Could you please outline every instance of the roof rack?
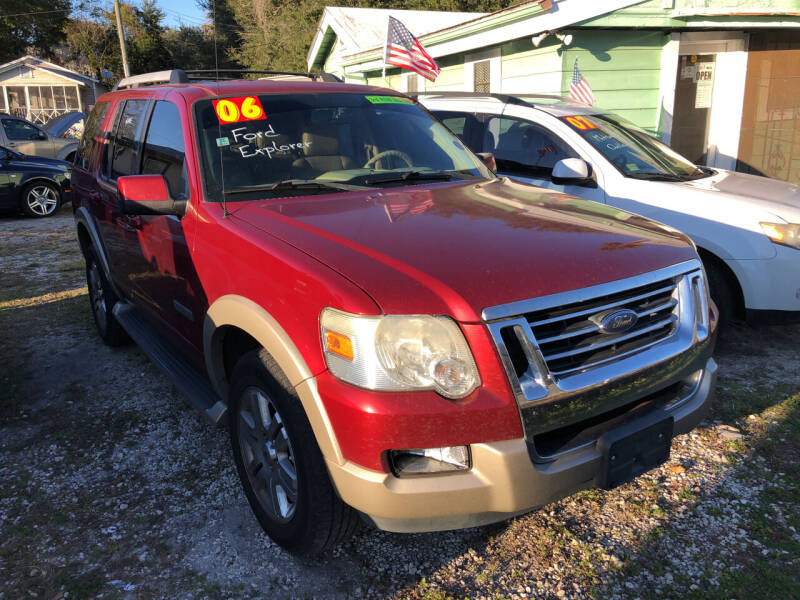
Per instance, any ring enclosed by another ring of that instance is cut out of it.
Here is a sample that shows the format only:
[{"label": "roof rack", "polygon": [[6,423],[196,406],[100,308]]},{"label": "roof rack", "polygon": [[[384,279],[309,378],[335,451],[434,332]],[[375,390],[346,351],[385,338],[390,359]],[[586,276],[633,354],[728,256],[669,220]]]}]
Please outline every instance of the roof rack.
[{"label": "roof rack", "polygon": [[564,96],[552,94],[519,94],[515,95],[499,93],[483,92],[457,91],[419,91],[417,92],[407,92],[406,95],[417,98],[423,96],[463,97],[473,98],[490,97],[501,101],[507,104],[524,105],[529,105],[532,103],[524,98],[538,98],[551,100],[572,101]]},{"label": "roof rack", "polygon": [[342,82],[340,78],[330,73],[322,72],[297,72],[269,70],[220,69],[198,70],[191,70],[174,69],[148,73],[123,78],[114,86],[113,90],[130,89],[146,85],[165,84],[186,84],[201,81],[231,80],[241,78],[242,74],[283,76],[308,78],[314,81],[333,82]]}]

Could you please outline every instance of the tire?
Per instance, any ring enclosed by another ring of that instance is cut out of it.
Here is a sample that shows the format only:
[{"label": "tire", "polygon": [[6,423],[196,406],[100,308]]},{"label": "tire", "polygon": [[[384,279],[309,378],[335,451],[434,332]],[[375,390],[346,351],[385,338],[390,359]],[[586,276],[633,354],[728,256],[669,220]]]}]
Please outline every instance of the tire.
[{"label": "tire", "polygon": [[264,349],[249,352],[238,361],[233,371],[229,402],[229,423],[233,455],[246,496],[254,514],[264,530],[274,542],[295,555],[313,556],[330,549],[355,531],[359,522],[358,514],[340,500],[333,487],[313,432],[300,402],[288,381]]},{"label": "tire", "polygon": [[60,205],[60,193],[57,187],[49,182],[34,182],[26,185],[21,194],[21,207],[23,212],[28,216],[37,218],[50,216],[56,212]]},{"label": "tire", "polygon": [[708,280],[710,294],[719,311],[719,323],[718,327],[720,331],[726,328],[735,317],[736,313],[736,302],[734,292],[730,281],[722,269],[710,261],[705,261],[704,265]]},{"label": "tire", "polygon": [[86,274],[89,300],[96,327],[99,335],[105,344],[111,346],[119,346],[127,343],[131,340],[112,313],[113,307],[119,300],[107,280],[97,258],[94,248],[90,246],[86,251]]},{"label": "tire", "polygon": [[74,163],[75,155],[76,157],[76,152],[72,151],[63,159],[70,164]]}]

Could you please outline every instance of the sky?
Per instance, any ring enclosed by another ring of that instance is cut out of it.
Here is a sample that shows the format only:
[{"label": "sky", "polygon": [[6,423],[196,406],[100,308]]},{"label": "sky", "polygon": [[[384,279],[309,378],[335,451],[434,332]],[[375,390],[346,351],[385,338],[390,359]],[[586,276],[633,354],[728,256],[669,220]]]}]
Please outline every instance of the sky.
[{"label": "sky", "polygon": [[157,0],[157,4],[165,14],[165,19],[163,25],[171,27],[178,27],[181,23],[190,26],[200,26],[205,20],[205,16],[203,11],[199,8],[194,0]]}]

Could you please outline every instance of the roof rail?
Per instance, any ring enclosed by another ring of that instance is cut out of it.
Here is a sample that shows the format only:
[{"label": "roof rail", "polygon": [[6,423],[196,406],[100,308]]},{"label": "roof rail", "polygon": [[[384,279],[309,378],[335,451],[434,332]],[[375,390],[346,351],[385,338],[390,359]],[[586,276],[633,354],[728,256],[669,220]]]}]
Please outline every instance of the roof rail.
[{"label": "roof rail", "polygon": [[188,79],[186,72],[180,69],[175,69],[171,70],[167,70],[142,74],[128,77],[121,79],[113,88],[113,90],[135,88],[143,85],[165,83],[187,83]]},{"label": "roof rail", "polygon": [[[207,70],[190,70],[184,72],[195,81],[199,77],[206,80],[225,79],[234,79],[238,78],[227,75],[228,73],[239,74],[266,75],[279,75],[309,78],[315,81],[332,82],[342,82],[342,79],[335,75],[325,72],[297,72],[274,70],[255,70],[233,69],[209,69]],[[222,78],[218,74],[226,74]]]},{"label": "roof rail", "polygon": [[572,100],[564,96],[552,94],[519,94],[515,95],[498,93],[461,91],[420,91],[416,92],[407,92],[406,95],[417,98],[424,96],[465,97],[471,98],[490,97],[501,101],[508,104],[525,105],[529,105],[532,103],[524,98],[538,98],[554,100],[570,101]]},{"label": "roof rail", "polygon": [[237,79],[243,74],[262,75],[277,75],[309,78],[314,81],[333,82],[342,82],[340,78],[335,75],[324,72],[297,72],[269,70],[220,69],[196,70],[172,69],[163,71],[147,73],[123,78],[114,86],[113,90],[135,88],[144,85],[150,85],[167,83],[176,84],[183,84],[200,81],[228,80]]}]

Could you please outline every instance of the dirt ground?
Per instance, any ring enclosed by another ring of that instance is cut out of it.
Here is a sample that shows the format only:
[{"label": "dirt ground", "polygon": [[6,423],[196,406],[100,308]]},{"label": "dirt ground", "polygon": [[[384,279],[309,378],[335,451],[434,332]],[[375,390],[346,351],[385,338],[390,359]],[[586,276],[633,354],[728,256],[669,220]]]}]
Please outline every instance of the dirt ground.
[{"label": "dirt ground", "polygon": [[248,507],[235,473],[226,430],[207,425],[137,347],[106,348],[95,334],[69,205],[52,218],[39,220],[0,215],[0,599],[61,598],[558,598],[800,598],[800,514],[800,326],[753,329],[738,323],[721,339],[718,393],[710,419],[692,433],[675,438],[669,463],[613,491],[586,491],[506,523],[454,532],[400,536],[366,529],[321,560],[298,560],[280,550],[264,536]]}]

